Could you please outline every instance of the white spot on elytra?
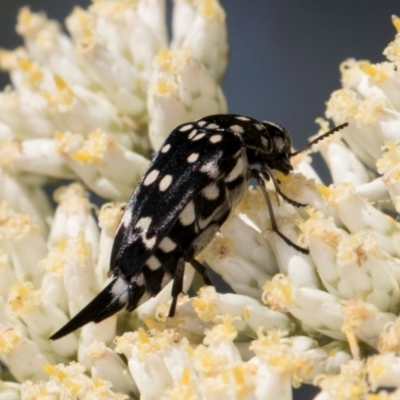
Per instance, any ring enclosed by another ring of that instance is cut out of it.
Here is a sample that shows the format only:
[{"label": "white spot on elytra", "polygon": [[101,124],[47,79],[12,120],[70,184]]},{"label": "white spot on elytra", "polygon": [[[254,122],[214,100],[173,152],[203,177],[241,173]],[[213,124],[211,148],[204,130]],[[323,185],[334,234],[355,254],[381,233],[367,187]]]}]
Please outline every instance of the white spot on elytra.
[{"label": "white spot on elytra", "polygon": [[147,259],[146,264],[149,268],[149,269],[153,271],[158,269],[161,265],[161,264],[158,258],[153,255]]},{"label": "white spot on elytra", "polygon": [[191,139],[189,140],[193,139],[193,137],[197,134],[198,130],[197,129],[193,129],[190,134],[189,133],[188,139]]},{"label": "white spot on elytra", "polygon": [[235,118],[242,121],[250,121],[250,119],[246,117],[242,116],[236,116]]},{"label": "white spot on elytra", "polygon": [[214,161],[211,161],[205,164],[200,168],[200,172],[202,172],[208,174],[211,178],[215,178],[218,177],[219,173],[219,171],[218,167]]},{"label": "white spot on elytra", "polygon": [[239,177],[239,176],[244,174],[245,173],[244,169],[245,165],[244,164],[243,157],[239,157],[234,168],[231,171],[225,179],[226,182],[230,182],[233,181]]},{"label": "white spot on elytra", "polygon": [[166,144],[161,150],[162,153],[165,153],[169,151],[171,147],[171,146],[170,144]]},{"label": "white spot on elytra", "polygon": [[220,126],[214,123],[211,123],[207,125],[206,128],[209,129],[219,129],[220,127]]},{"label": "white spot on elytra", "polygon": [[138,286],[143,286],[145,282],[144,276],[141,272],[139,275],[137,275],[132,278],[131,277],[131,282],[135,282]]},{"label": "white spot on elytra", "polygon": [[159,171],[155,169],[148,173],[143,183],[146,187],[147,186],[153,183],[157,178],[159,174]]},{"label": "white spot on elytra", "polygon": [[222,135],[217,134],[219,135],[214,135],[209,138],[209,140],[210,142],[215,144],[216,143],[220,142],[222,139]]},{"label": "white spot on elytra", "polygon": [[203,121],[198,121],[197,124],[198,126],[203,127],[206,123],[206,121],[202,120]]},{"label": "white spot on elytra", "polygon": [[114,301],[118,298],[120,303],[128,303],[128,285],[126,281],[122,278],[118,278],[115,282],[111,289],[111,293]]},{"label": "white spot on elytra", "polygon": [[202,139],[205,135],[205,133],[200,133],[198,134],[191,140],[196,141]]},{"label": "white spot on elytra", "polygon": [[150,217],[142,217],[136,224],[135,228],[139,228],[140,229],[144,232],[148,232],[147,231],[152,221],[152,218]]},{"label": "white spot on elytra", "polygon": [[194,204],[191,200],[181,212],[179,216],[179,218],[181,225],[186,226],[190,225],[191,224],[195,221],[195,213]]},{"label": "white spot on elytra", "polygon": [[165,175],[162,179],[159,184],[159,187],[160,191],[165,191],[170,185],[172,181],[172,175]]},{"label": "white spot on elytra", "polygon": [[210,200],[214,200],[218,198],[220,191],[217,185],[215,184],[211,184],[202,190],[202,192],[203,196],[207,199]]},{"label": "white spot on elytra", "polygon": [[121,219],[121,224],[125,227],[126,227],[130,224],[132,217],[132,213],[131,209],[127,207],[124,212]]},{"label": "white spot on elytra", "polygon": [[197,153],[193,153],[187,158],[187,162],[192,163],[194,163],[199,158],[199,154]]},{"label": "white spot on elytra", "polygon": [[184,132],[192,128],[193,126],[193,124],[189,124],[182,126],[179,130],[180,132]]},{"label": "white spot on elytra", "polygon": [[152,249],[154,246],[156,241],[156,237],[154,236],[148,239],[146,236],[147,236],[147,232],[152,221],[152,217],[142,217],[137,223],[135,227],[136,228],[138,228],[142,230],[141,238],[144,244],[148,249]]},{"label": "white spot on elytra", "polygon": [[265,128],[264,125],[261,124],[261,123],[257,123],[254,125],[257,130],[263,130]]},{"label": "white spot on elytra", "polygon": [[161,249],[164,253],[168,253],[172,251],[176,248],[176,243],[173,241],[168,237],[164,237],[159,244],[159,249]]},{"label": "white spot on elytra", "polygon": [[154,236],[148,239],[145,234],[142,236],[142,240],[144,244],[147,248],[147,249],[151,250],[154,246],[156,242],[156,236]]},{"label": "white spot on elytra", "polygon": [[231,125],[229,128],[235,133],[236,133],[240,134],[244,132],[244,128],[242,126],[238,125]]}]

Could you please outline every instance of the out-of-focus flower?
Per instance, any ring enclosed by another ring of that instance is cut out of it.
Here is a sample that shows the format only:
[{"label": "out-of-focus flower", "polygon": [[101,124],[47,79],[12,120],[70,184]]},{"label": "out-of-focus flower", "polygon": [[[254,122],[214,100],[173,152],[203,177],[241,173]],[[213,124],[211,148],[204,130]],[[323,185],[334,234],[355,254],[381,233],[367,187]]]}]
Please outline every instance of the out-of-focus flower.
[{"label": "out-of-focus flower", "polygon": [[[124,205],[147,165],[150,152],[157,149],[174,126],[206,115],[227,112],[226,100],[218,84],[225,71],[228,52],[224,11],[216,0],[174,0],[171,41],[167,38],[163,0],[96,0],[87,10],[76,8],[65,22],[70,36],[63,33],[57,23],[24,7],[19,14],[17,30],[24,40],[23,48],[0,52],[0,66],[10,72],[12,86],[0,93],[0,390],[0,399],[128,399],[291,399],[293,387],[308,383],[320,386],[319,400],[363,398],[377,389],[376,398],[387,399],[398,396],[400,356],[400,249],[400,225],[390,214],[399,211],[400,195],[397,170],[400,164],[399,73],[400,35],[385,51],[388,61],[379,65],[349,60],[342,64],[343,88],[332,95],[325,115],[337,124],[347,121],[351,127],[317,145],[332,172],[333,184],[327,188],[321,181],[305,153],[292,159],[296,171],[288,176],[277,174],[283,193],[308,207],[296,208],[277,197],[271,184],[267,184],[279,230],[292,240],[310,249],[308,256],[297,251],[271,231],[271,219],[260,189],[250,188],[236,210],[200,257],[224,278],[235,293],[220,294],[212,287],[202,287],[195,297],[180,296],[175,318],[168,319],[171,284],[132,313],[117,314],[98,324],[91,324],[55,342],[47,338],[80,310],[106,285],[111,247]],[[57,207],[54,213],[41,186],[56,179],[79,180],[54,192]],[[89,201],[89,190],[111,201],[98,209]],[[187,264],[183,290],[189,290],[195,271]],[[397,388],[393,394],[378,390],[381,386]],[[328,130],[328,121],[318,119],[322,131]]]}]

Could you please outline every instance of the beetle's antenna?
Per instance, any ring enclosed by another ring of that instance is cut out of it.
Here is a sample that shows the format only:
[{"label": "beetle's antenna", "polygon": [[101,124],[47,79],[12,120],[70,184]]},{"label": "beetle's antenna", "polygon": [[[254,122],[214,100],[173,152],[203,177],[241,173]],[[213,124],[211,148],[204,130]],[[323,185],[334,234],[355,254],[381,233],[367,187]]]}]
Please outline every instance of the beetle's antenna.
[{"label": "beetle's antenna", "polygon": [[335,127],[329,131],[319,136],[313,140],[301,149],[294,152],[290,153],[290,157],[296,156],[297,155],[303,152],[321,140],[322,140],[336,132],[340,130],[341,130],[349,125],[348,123],[344,123]]}]

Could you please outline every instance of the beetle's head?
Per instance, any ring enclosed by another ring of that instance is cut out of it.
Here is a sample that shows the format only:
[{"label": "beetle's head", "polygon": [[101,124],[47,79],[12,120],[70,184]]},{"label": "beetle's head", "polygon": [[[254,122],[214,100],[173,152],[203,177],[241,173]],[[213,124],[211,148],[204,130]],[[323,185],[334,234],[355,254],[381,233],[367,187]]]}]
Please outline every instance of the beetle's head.
[{"label": "beetle's head", "polygon": [[289,133],[286,129],[279,125],[265,121],[258,125],[264,129],[255,129],[251,132],[246,133],[244,139],[247,150],[248,159],[250,164],[259,164],[262,168],[263,164],[271,169],[276,169],[287,175],[293,168],[290,162],[290,158],[292,143]]},{"label": "beetle's head", "polygon": [[275,124],[270,122],[265,121],[261,123],[265,126],[270,138],[272,145],[272,152],[273,156],[267,163],[270,168],[280,171],[287,175],[293,168],[290,161],[290,157],[292,146],[292,142],[291,137],[289,133],[285,128],[280,125]]}]

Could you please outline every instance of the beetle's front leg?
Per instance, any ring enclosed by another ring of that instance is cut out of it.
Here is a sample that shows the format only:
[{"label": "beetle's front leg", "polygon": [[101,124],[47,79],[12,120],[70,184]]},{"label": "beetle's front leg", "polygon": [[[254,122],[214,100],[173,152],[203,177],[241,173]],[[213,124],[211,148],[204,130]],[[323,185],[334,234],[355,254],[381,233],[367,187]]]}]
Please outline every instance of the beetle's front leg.
[{"label": "beetle's front leg", "polygon": [[308,205],[306,204],[297,202],[286,196],[281,190],[278,182],[272,172],[268,167],[264,165],[263,167],[264,171],[252,170],[251,171],[256,179],[258,179],[258,177],[254,175],[253,171],[257,171],[258,174],[261,174],[264,179],[268,181],[269,179],[267,178],[271,178],[275,188],[275,191],[285,200],[290,204],[296,207],[304,207]]},{"label": "beetle's front leg", "polygon": [[256,179],[266,201],[271,221],[271,229],[277,234],[290,246],[294,248],[298,251],[304,254],[309,254],[309,250],[302,247],[294,243],[282,233],[279,230],[275,218],[271,202],[267,192],[265,188],[265,184],[263,174],[259,171],[255,169],[252,169],[251,172]]}]

